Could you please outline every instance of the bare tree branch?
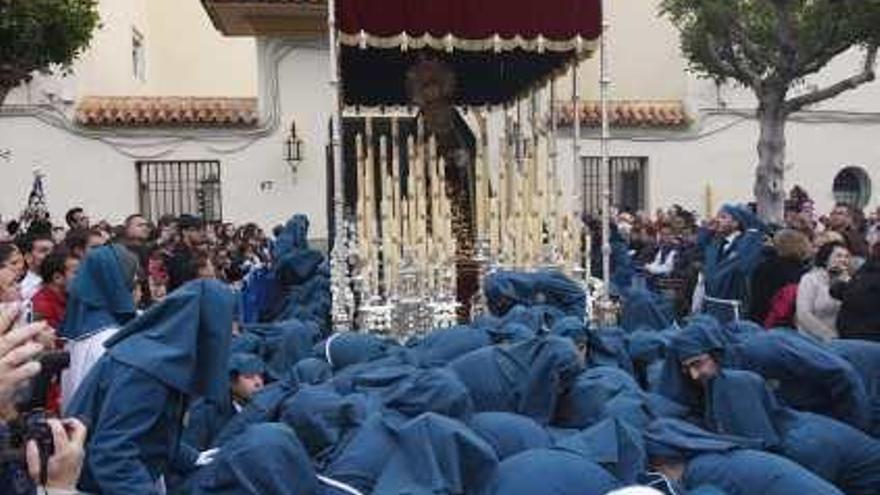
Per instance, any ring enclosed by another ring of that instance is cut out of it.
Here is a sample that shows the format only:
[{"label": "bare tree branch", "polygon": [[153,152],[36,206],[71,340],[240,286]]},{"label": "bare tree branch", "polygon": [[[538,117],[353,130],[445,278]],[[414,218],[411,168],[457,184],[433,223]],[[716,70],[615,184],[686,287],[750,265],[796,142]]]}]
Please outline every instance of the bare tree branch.
[{"label": "bare tree branch", "polygon": [[776,36],[779,47],[781,58],[778,65],[782,77],[786,80],[793,80],[798,57],[798,49],[791,7],[792,5],[790,0],[773,0],[772,2],[776,10],[777,22]]},{"label": "bare tree branch", "polygon": [[872,43],[867,49],[863,66],[861,72],[824,88],[796,97],[790,99],[785,102],[785,112],[790,113],[797,112],[806,106],[832,98],[846,91],[854,89],[866,83],[874,80],[876,76],[875,71],[875,67],[878,56],[878,43]]},{"label": "bare tree branch", "polygon": [[743,64],[734,48],[732,40],[728,38],[723,40],[724,44],[719,46],[718,41],[713,36],[707,35],[707,47],[709,54],[717,64],[724,66],[732,73],[731,77],[740,81],[752,87],[757,87],[761,80],[760,75],[745,64]]}]

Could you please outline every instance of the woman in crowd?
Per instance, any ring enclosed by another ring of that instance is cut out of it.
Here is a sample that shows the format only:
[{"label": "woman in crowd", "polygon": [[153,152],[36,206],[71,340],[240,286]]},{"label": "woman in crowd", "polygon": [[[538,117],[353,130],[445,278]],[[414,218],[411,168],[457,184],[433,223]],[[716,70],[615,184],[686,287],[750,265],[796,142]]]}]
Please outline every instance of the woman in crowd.
[{"label": "woman in crowd", "polygon": [[751,306],[750,319],[756,322],[762,322],[766,328],[783,327],[793,327],[797,289],[802,276],[808,269],[808,263],[811,256],[811,248],[808,238],[802,233],[792,229],[783,229],[773,236],[773,247],[768,256],[756,269],[751,279]]},{"label": "woman in crowd", "polygon": [[104,354],[104,343],[135,315],[137,302],[135,298],[138,263],[137,258],[126,248],[119,244],[92,249],[82,262],[68,290],[65,318],[60,330],[61,336],[68,339],[67,348],[71,355],[70,368],[62,375],[62,401],[66,405],[93,365]]},{"label": "woman in crowd", "polygon": [[851,256],[845,245],[837,242],[832,242],[822,246],[816,254],[815,267],[802,277],[798,286],[796,318],[797,328],[803,332],[821,340],[826,341],[837,338],[836,321],[841,303],[831,296],[830,289],[832,284],[842,280],[849,280],[851,267]]},{"label": "woman in crowd", "polygon": [[2,242],[0,245],[0,303],[13,303],[21,300],[18,283],[24,273],[25,268],[24,259],[21,253],[14,243],[8,242]]},{"label": "woman in crowd", "polygon": [[831,295],[842,302],[837,321],[837,328],[841,338],[880,341],[880,309],[878,305],[880,301],[880,242],[876,242],[873,246],[869,257],[850,282],[842,281],[831,288]]}]

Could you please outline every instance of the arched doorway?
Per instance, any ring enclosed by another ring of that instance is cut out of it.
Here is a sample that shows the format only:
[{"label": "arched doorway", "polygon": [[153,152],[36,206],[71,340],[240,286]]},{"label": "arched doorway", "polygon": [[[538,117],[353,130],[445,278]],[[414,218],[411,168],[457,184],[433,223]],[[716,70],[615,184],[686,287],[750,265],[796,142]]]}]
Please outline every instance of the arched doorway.
[{"label": "arched doorway", "polygon": [[869,203],[871,196],[871,190],[872,186],[870,177],[864,169],[860,167],[851,166],[843,169],[836,175],[833,184],[833,194],[836,202],[850,205],[858,209],[862,209]]}]

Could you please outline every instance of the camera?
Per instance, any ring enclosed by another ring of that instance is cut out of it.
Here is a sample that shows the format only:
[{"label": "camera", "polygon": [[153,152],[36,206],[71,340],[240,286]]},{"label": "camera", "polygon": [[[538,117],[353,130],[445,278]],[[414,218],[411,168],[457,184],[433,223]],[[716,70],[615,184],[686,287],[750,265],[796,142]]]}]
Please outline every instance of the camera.
[{"label": "camera", "polygon": [[41,372],[32,379],[17,398],[16,407],[19,415],[9,423],[6,435],[0,436],[0,470],[5,465],[12,463],[19,464],[26,464],[25,447],[29,441],[34,441],[37,445],[40,457],[40,468],[41,484],[46,485],[48,460],[54,453],[53,433],[47,422],[46,401],[51,384],[70,363],[70,354],[65,351],[49,351],[40,354],[37,358],[41,365]]}]

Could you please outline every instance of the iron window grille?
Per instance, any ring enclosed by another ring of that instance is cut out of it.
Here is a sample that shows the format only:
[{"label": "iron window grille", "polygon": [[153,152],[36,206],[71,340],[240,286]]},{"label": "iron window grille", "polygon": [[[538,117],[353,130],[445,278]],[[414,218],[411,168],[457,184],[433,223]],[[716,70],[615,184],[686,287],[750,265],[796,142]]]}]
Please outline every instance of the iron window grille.
[{"label": "iron window grille", "polygon": [[[647,173],[648,157],[612,157],[609,161],[609,172],[612,207],[620,211],[627,211],[634,212],[645,209],[647,192]],[[581,177],[581,203],[582,211],[592,214],[599,214],[601,210],[601,189],[600,174],[602,161],[600,157],[591,156],[582,158]]]},{"label": "iron window grille", "polygon": [[164,215],[178,216],[184,214],[198,215],[207,222],[222,222],[222,199],[220,171],[220,162],[212,160],[193,160],[189,161],[136,161],[139,189],[140,211],[147,219],[155,221]]}]

